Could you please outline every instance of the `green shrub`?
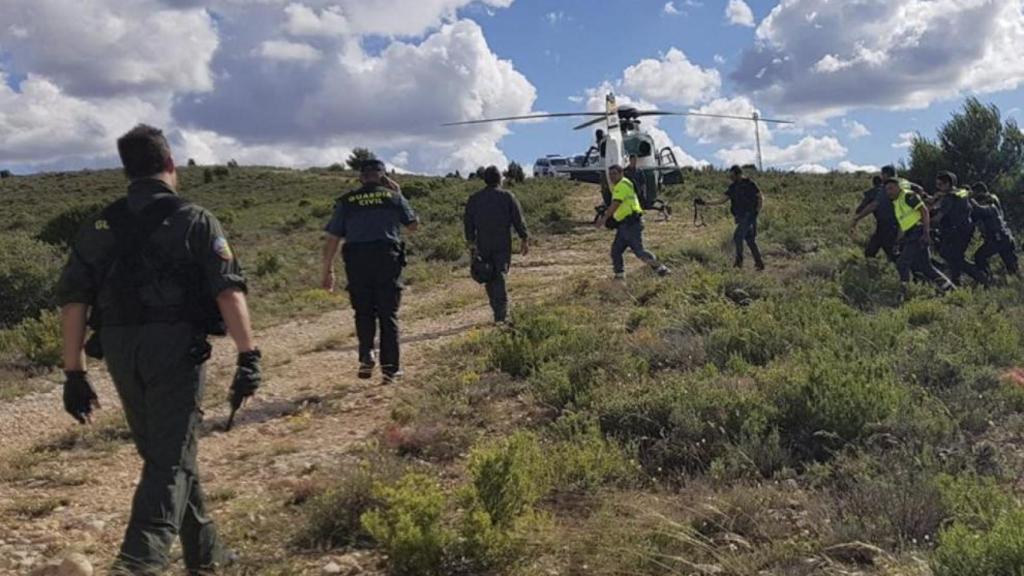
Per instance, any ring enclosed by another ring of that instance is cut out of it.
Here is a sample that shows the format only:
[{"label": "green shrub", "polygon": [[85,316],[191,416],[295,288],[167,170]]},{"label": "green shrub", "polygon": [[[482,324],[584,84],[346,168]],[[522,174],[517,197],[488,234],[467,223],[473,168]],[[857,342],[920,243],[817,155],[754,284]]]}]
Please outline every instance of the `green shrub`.
[{"label": "green shrub", "polygon": [[939,534],[939,545],[935,551],[932,561],[932,566],[935,576],[1018,576],[1024,572],[1024,509],[1016,506],[1000,514],[989,530],[979,531],[962,522],[956,522]]},{"label": "green shrub", "polygon": [[532,510],[533,506],[547,491],[549,484],[549,475],[537,437],[530,433],[520,432],[500,442],[474,450],[470,455],[468,466],[474,490],[484,509],[496,526],[509,527],[520,516]]},{"label": "green shrub", "polygon": [[663,377],[659,380],[602,387],[594,408],[603,431],[627,445],[636,445],[640,462],[649,473],[659,475],[675,472],[706,470],[712,461],[746,436],[762,437],[775,417],[773,405],[748,381],[735,381],[717,377],[691,377],[682,378]]},{"label": "green shrub", "polygon": [[275,274],[281,270],[283,266],[281,259],[277,254],[271,253],[262,253],[257,257],[257,261],[255,273],[257,277],[263,277]]},{"label": "green shrub", "polygon": [[96,204],[74,206],[65,210],[47,221],[42,230],[36,235],[36,239],[51,245],[59,247],[69,247],[79,233],[82,226],[86,223],[98,217],[106,206],[103,202]]},{"label": "green shrub", "polygon": [[575,415],[570,415],[562,418],[552,427],[555,443],[549,451],[546,459],[550,462],[553,486],[561,491],[589,492],[610,482],[628,482],[637,476],[637,466],[616,443],[604,437],[596,420]]},{"label": "green shrub", "polygon": [[867,259],[859,255],[855,256],[851,255],[840,265],[839,274],[839,282],[843,295],[850,304],[864,310],[870,310],[882,306],[895,306],[899,305],[900,288],[898,276],[890,263],[882,259]]},{"label": "green shrub", "polygon": [[393,486],[379,485],[373,491],[374,498],[380,501],[381,505],[361,515],[361,524],[366,531],[382,548],[388,557],[390,572],[398,576],[442,575],[446,549],[454,537],[441,521],[446,504],[445,495],[432,478],[419,474],[407,474]]},{"label": "green shrub", "polygon": [[60,268],[60,260],[57,251],[50,246],[21,234],[0,234],[0,294],[4,295],[0,301],[0,327],[14,325],[27,318],[36,316],[40,311],[54,304],[54,290]]},{"label": "green shrub", "polygon": [[382,504],[374,492],[374,475],[363,467],[347,471],[327,490],[304,505],[304,521],[294,540],[296,545],[307,548],[331,548],[349,546],[365,543],[370,540],[370,534],[364,529],[361,519],[363,514]]},{"label": "green shrub", "polygon": [[773,399],[779,415],[778,426],[785,442],[806,458],[821,458],[846,444],[860,440],[870,431],[871,427],[884,422],[892,416],[900,406],[905,393],[896,383],[893,371],[883,358],[837,358],[828,351],[804,354],[799,360],[770,374],[765,385]]},{"label": "green shrub", "polygon": [[58,313],[47,310],[41,313],[38,319],[34,318],[28,318],[9,332],[10,346],[23,357],[33,366],[48,368],[60,366],[62,361],[62,343],[60,317]]}]

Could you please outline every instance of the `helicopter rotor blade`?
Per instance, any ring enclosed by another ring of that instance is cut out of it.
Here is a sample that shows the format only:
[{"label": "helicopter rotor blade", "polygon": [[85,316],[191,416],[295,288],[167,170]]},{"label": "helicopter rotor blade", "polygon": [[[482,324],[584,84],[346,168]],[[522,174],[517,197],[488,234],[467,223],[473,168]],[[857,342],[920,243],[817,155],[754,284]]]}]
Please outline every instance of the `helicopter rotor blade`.
[{"label": "helicopter rotor blade", "polygon": [[721,114],[690,112],[649,111],[642,111],[635,114],[638,116],[685,116],[706,117],[752,121],[785,124],[793,124],[796,122],[788,120],[772,119],[759,117],[755,119],[753,116],[745,116]]},{"label": "helicopter rotor blade", "polygon": [[605,113],[593,112],[576,112],[572,113],[547,113],[495,118],[473,120],[447,123],[442,124],[442,126],[449,126],[472,125],[488,123],[527,120],[566,117],[599,116],[604,118]]},{"label": "helicopter rotor blade", "polygon": [[606,119],[606,114],[600,114],[600,117],[589,120],[583,123],[578,125],[573,128],[575,130],[580,130],[587,127],[598,124]]}]

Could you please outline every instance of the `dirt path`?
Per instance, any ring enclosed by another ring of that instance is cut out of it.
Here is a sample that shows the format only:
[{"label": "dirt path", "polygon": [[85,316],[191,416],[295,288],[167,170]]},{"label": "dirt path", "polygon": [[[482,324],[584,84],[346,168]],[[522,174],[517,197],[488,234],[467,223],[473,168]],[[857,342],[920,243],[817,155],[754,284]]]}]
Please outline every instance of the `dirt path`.
[{"label": "dirt path", "polygon": [[[417,386],[417,376],[429,373],[439,348],[472,330],[489,329],[490,312],[484,292],[460,270],[427,286],[410,289],[403,299],[403,362],[407,376],[398,386],[381,386],[378,380],[363,381],[355,378],[355,340],[350,310],[341,310],[311,319],[289,322],[260,332],[257,337],[265,356],[266,382],[257,397],[243,409],[231,434],[219,431],[226,417],[226,408],[220,400],[207,407],[199,464],[215,517],[224,501],[245,499],[252,520],[258,521],[261,507],[278,502],[294,483],[318,470],[334,470],[351,459],[389,419],[396,398],[406,389]],[[131,446],[124,438],[92,440],[45,453],[43,462],[30,449],[76,428],[62,410],[58,386],[52,391],[19,398],[0,407],[0,574],[24,574],[45,560],[72,550],[82,551],[100,568],[117,553],[140,464]],[[534,300],[567,288],[575,278],[609,278],[607,248],[611,235],[581,223],[569,233],[543,239],[526,258],[516,257],[510,283],[512,303]],[[233,372],[233,351],[227,342],[219,341],[209,366],[208,381],[216,390],[207,397],[219,400]],[[106,371],[93,365],[92,372],[108,423],[119,417],[120,409]],[[675,240],[693,230],[682,218],[668,222],[653,222],[647,226],[651,244],[657,249],[660,240]],[[573,200],[575,214],[587,214],[594,192],[582,187]],[[294,573],[317,573],[330,556],[299,561]],[[640,266],[636,259],[630,259],[630,272]]]}]

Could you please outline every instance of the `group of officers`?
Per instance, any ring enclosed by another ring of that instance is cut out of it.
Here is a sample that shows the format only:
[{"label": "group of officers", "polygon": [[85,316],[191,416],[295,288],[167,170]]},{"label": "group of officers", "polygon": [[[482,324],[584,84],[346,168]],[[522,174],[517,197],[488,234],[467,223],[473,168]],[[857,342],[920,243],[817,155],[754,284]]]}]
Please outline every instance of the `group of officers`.
[{"label": "group of officers", "polygon": [[[104,360],[119,396],[132,437],[143,464],[122,546],[110,572],[117,575],[163,575],[174,540],[181,542],[185,567],[191,576],[215,574],[235,560],[235,555],[223,547],[207,512],[196,461],[206,362],[210,357],[209,335],[229,334],[237,347],[237,367],[229,395],[235,410],[262,385],[261,355],[250,325],[245,277],[220,223],[212,213],[177,196],[178,174],[166,136],[157,128],[141,124],[117,140],[118,151],[129,183],[127,194],[84,224],[72,246],[57,288],[61,314],[64,371],[63,400],[65,411],[82,424],[89,423],[100,402],[86,369],[86,356]],[[360,166],[361,187],[340,196],[325,230],[321,287],[335,289],[335,265],[340,247],[359,345],[358,378],[371,379],[378,363],[384,384],[402,376],[398,320],[406,255],[403,232],[415,232],[420,221],[396,182],[387,176],[383,162],[371,159]],[[529,251],[529,235],[520,204],[513,194],[500,188],[502,174],[492,165],[483,174],[485,187],[470,198],[464,212],[464,233],[474,262],[485,263],[488,273],[484,282],[496,323],[507,321],[508,301],[505,282],[512,256],[512,231],[519,236],[522,255]],[[373,355],[379,330],[379,357]]]},{"label": "group of officers", "polygon": [[[861,219],[873,214],[876,227],[865,248],[865,256],[873,258],[881,251],[896,265],[900,279],[902,295],[906,295],[909,283],[914,276],[932,281],[941,291],[951,291],[961,284],[963,276],[969,276],[978,285],[987,286],[994,280],[988,261],[997,254],[1002,260],[1008,275],[1016,276],[1018,272],[1015,240],[1007,224],[1001,201],[982,182],[967,186],[960,185],[956,174],[944,170],[935,177],[935,194],[930,194],[921,186],[897,175],[894,166],[885,166],[873,180],[873,187],[864,193],[861,203],[857,206],[851,228],[851,234]],[[977,232],[981,234],[982,244],[975,250],[971,259],[966,256]],[[942,261],[938,265],[932,258],[931,248],[934,244]]]},{"label": "group of officers", "polygon": [[[230,334],[237,350],[237,369],[231,385],[232,406],[238,408],[262,384],[261,355],[250,326],[245,279],[220,223],[212,213],[177,196],[177,170],[167,141],[161,130],[141,124],[117,140],[117,148],[129,182],[127,194],[84,225],[73,245],[58,285],[63,337],[64,407],[79,422],[88,423],[100,403],[86,370],[86,355],[105,360],[143,465],[123,543],[111,574],[158,575],[168,566],[171,546],[179,538],[190,575],[214,574],[234,558],[221,544],[206,510],[196,459],[206,361],[210,358],[209,334]],[[1010,273],[1017,274],[1015,247],[998,199],[981,184],[968,191],[949,172],[938,175],[936,196],[930,196],[886,167],[858,208],[854,223],[873,213],[877,227],[865,251],[869,257],[882,250],[897,266],[904,284],[917,272],[948,290],[966,273],[985,285],[989,282],[988,259],[998,253]],[[340,250],[355,318],[359,358],[357,377],[371,379],[378,365],[384,384],[402,376],[398,319],[406,254],[403,234],[415,232],[420,222],[397,182],[387,176],[383,162],[369,159],[360,166],[360,187],[340,196],[324,232],[321,288],[335,290],[335,264]],[[475,268],[474,277],[486,286],[495,323],[508,320],[507,275],[513,251],[512,233],[518,235],[523,256],[530,250],[529,233],[520,204],[512,192],[501,189],[501,172],[491,165],[483,173],[484,188],[469,197],[463,216],[464,234]],[[630,250],[661,277],[671,271],[643,246],[643,208],[635,182],[644,181],[633,158],[628,167],[609,166],[610,199],[595,224],[615,229],[611,258],[616,279],[624,278],[624,252]],[[734,165],[726,198],[708,205],[730,203],[735,223],[735,266],[741,267],[747,246],[759,271],[765,266],[756,241],[758,216],[764,203],[760,189]],[[948,277],[931,263],[929,247],[935,230]],[[985,240],[969,262],[964,255],[977,228]]]}]

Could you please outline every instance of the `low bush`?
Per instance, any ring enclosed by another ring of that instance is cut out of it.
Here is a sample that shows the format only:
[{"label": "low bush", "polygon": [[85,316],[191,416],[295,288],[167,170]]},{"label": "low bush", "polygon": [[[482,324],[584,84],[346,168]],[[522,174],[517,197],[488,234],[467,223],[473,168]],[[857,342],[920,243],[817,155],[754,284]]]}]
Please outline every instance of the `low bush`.
[{"label": "low bush", "polygon": [[550,478],[537,437],[529,433],[520,432],[505,440],[475,450],[470,456],[468,465],[474,491],[484,510],[496,526],[510,527],[516,519],[532,510],[534,505],[548,490]]},{"label": "low bush", "polygon": [[552,485],[557,491],[590,492],[608,483],[628,483],[637,478],[638,466],[618,444],[604,437],[597,422],[590,418],[578,415],[568,415],[556,422],[551,429],[553,444],[545,457],[551,466]]},{"label": "low bush", "polygon": [[14,233],[0,235],[0,293],[4,296],[0,301],[0,327],[10,327],[27,318],[34,317],[42,310],[55,304],[54,291],[61,264],[59,255],[56,249],[22,234]]},{"label": "low bush", "polygon": [[15,327],[0,332],[0,354],[17,361],[25,361],[30,367],[43,368],[52,368],[60,366],[62,359],[62,346],[60,316],[55,312],[47,310],[42,312],[38,318],[27,318]]},{"label": "low bush", "polygon": [[453,540],[453,534],[443,523],[443,513],[446,507],[446,497],[433,479],[420,474],[408,474],[393,485],[377,485],[373,491],[373,497],[381,503],[361,516],[362,527],[381,547],[388,557],[390,572],[398,576],[427,576],[444,574],[444,561],[447,548]]},{"label": "low bush", "polygon": [[873,427],[887,421],[901,406],[905,392],[897,383],[892,369],[885,361],[873,358],[838,358],[826,351],[803,354],[792,362],[766,374],[763,385],[772,399],[778,414],[778,427],[785,444],[792,447],[803,458],[818,459],[827,457],[834,451],[865,437]]},{"label": "low bush", "polygon": [[932,561],[932,568],[936,576],[1015,576],[1020,574],[1024,563],[1024,510],[1018,505],[1002,512],[994,521],[990,529],[984,530],[973,529],[968,523],[956,522],[939,534],[939,545],[936,549]]},{"label": "low bush", "polygon": [[324,492],[304,504],[303,511],[305,518],[300,529],[294,538],[294,544],[304,548],[331,548],[349,546],[367,543],[372,539],[360,520],[363,514],[383,503],[374,491],[375,477],[368,469],[360,467],[347,471]]},{"label": "low bush", "polygon": [[79,233],[83,224],[97,218],[106,206],[105,202],[86,205],[73,206],[53,217],[45,223],[42,229],[36,236],[38,240],[57,247],[65,247],[70,246]]}]

